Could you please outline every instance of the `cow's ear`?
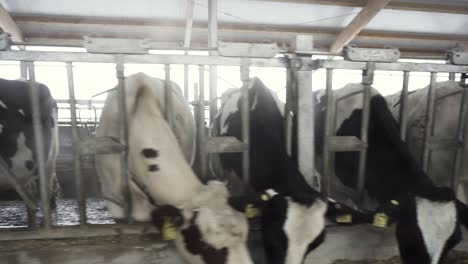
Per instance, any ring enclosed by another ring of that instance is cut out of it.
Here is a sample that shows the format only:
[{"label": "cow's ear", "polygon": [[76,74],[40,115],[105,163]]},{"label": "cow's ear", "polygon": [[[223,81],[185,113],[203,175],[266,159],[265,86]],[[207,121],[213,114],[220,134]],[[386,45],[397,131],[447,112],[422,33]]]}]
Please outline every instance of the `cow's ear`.
[{"label": "cow's ear", "polygon": [[152,219],[153,223],[159,230],[163,230],[166,225],[170,222],[170,224],[176,227],[179,227],[183,225],[184,219],[183,221],[183,216],[181,210],[173,206],[169,205],[165,205],[160,207],[159,207],[152,212]]}]

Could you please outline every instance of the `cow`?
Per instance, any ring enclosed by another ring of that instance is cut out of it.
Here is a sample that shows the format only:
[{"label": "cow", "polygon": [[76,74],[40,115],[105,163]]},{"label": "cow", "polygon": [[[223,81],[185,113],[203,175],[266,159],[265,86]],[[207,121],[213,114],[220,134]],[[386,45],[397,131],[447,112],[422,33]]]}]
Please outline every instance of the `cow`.
[{"label": "cow", "polygon": [[[229,200],[240,210],[244,210],[245,206],[250,201],[261,210],[261,231],[267,262],[271,264],[277,264],[281,263],[296,264],[302,263],[309,252],[322,243],[325,237],[325,220],[324,216],[328,205],[320,194],[310,187],[294,162],[288,155],[286,150],[284,130],[284,118],[282,104],[273,92],[266,87],[259,78],[252,78],[248,84],[250,119],[250,179],[249,186],[254,192],[242,201],[243,196],[236,197],[235,195]],[[241,139],[241,122],[240,103],[241,93],[240,89],[229,91],[222,96],[223,100],[222,106],[212,123],[210,130],[212,135],[229,136]],[[223,170],[230,174],[234,174],[242,178],[241,154],[237,153],[220,154],[220,159]],[[264,198],[255,200],[254,196]]]},{"label": "cow", "polygon": [[[126,110],[128,118],[128,175],[131,181],[132,218],[139,221],[151,221],[163,232],[175,240],[175,246],[188,263],[203,263],[208,264],[221,263],[225,264],[244,263],[252,263],[246,245],[248,230],[247,219],[243,214],[233,209],[228,203],[228,191],[223,182],[211,181],[204,185],[190,168],[190,157],[193,147],[189,140],[177,136],[179,132],[189,133],[193,124],[190,110],[177,85],[171,82],[174,111],[174,132],[164,118],[164,93],[165,81],[142,73],[138,73],[125,78]],[[114,199],[109,202],[112,215],[117,219],[124,217],[122,206],[122,187],[120,158],[118,154],[98,154],[96,158],[96,167],[102,186],[103,196],[110,196]],[[118,114],[118,99],[117,92],[113,91],[107,97],[96,133],[100,137],[106,136],[120,139],[119,131],[121,126]]]},{"label": "cow", "polygon": [[[462,238],[460,223],[467,227],[467,207],[455,198],[454,192],[446,187],[438,187],[422,170],[412,156],[408,147],[399,137],[399,128],[389,109],[385,100],[375,89],[371,87],[370,110],[365,175],[365,190],[369,198],[377,202],[378,206],[376,210],[379,214],[383,213],[395,218],[396,224],[396,236],[401,257],[403,264],[412,263],[431,264],[442,263],[447,254]],[[343,88],[333,91],[335,99],[340,101],[336,104],[335,113],[335,129],[334,134],[338,136],[355,136],[360,138],[363,98],[362,94],[349,95],[363,90],[363,84],[348,84]],[[356,188],[359,156],[359,152],[336,152],[333,165],[336,176],[347,187]],[[324,113],[325,96],[318,96],[318,101],[315,108],[321,118],[317,118],[315,127],[316,137],[316,149],[318,156],[323,154]]]},{"label": "cow", "polygon": [[[435,102],[436,112],[434,120],[435,124],[434,136],[449,138],[456,138],[457,133],[462,93],[463,89],[458,82],[452,81],[436,82],[436,104]],[[416,161],[420,162],[422,157],[424,141],[423,143],[425,128],[428,91],[428,87],[411,91],[408,96],[407,107],[407,122],[406,141]],[[455,151],[438,150],[431,153],[431,162],[429,162],[429,168],[428,173],[435,183],[442,186],[450,186],[455,164]],[[386,97],[395,120],[399,120],[401,103],[400,92]],[[462,201],[467,202],[465,184],[460,184],[457,189],[457,195]],[[468,166],[464,166],[464,170],[462,175],[468,176]],[[468,155],[465,155],[463,163],[468,164]],[[468,130],[465,130],[465,138],[468,138]]]},{"label": "cow", "polygon": [[[38,184],[39,175],[33,124],[32,117],[30,90],[30,84],[25,80],[12,80],[0,79],[0,155],[3,159],[10,170],[21,184],[25,187],[26,191],[34,197],[39,195]],[[49,191],[53,194],[50,198],[52,208],[55,208],[56,197],[60,197],[60,187],[55,172],[56,161],[58,153],[59,144],[58,139],[57,105],[46,85],[37,82],[34,88],[38,90],[39,101],[41,110],[40,117],[43,138],[42,138],[45,162],[46,175],[49,181]],[[13,189],[5,175],[0,178],[0,192],[4,192]]]}]

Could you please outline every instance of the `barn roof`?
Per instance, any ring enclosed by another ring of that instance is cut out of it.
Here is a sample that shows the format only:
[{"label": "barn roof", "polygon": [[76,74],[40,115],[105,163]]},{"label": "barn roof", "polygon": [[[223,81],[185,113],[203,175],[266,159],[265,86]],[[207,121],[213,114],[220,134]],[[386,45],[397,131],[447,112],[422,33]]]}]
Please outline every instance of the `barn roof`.
[{"label": "barn roof", "polygon": [[[187,0],[140,0],[136,1],[114,0],[89,0],[71,1],[49,0],[0,0],[0,3],[9,14],[23,35],[25,43],[80,45],[84,35],[103,37],[134,38],[146,38],[160,42],[183,42],[185,32]],[[314,42],[316,50],[328,51],[339,35],[363,9],[368,1],[362,0],[218,0],[218,39],[228,41],[257,42],[278,42],[288,44],[298,34],[313,34]],[[388,45],[398,47],[405,53],[419,55],[423,54],[440,55],[459,44],[468,43],[468,0],[392,0],[383,7],[350,43],[368,47],[381,47]],[[208,38],[207,24],[208,18],[208,0],[195,0],[193,12],[192,46],[205,46]]]}]

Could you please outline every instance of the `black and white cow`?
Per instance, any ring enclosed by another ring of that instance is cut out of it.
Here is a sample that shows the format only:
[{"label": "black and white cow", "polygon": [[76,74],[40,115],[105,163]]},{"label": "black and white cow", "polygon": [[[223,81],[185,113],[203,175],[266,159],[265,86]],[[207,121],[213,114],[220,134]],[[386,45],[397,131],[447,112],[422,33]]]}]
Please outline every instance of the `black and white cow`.
[{"label": "black and white cow", "polygon": [[[132,217],[137,220],[146,221],[152,217],[154,224],[164,232],[168,225],[175,230],[175,243],[180,253],[190,263],[222,264],[252,263],[246,245],[248,231],[247,220],[243,214],[231,208],[227,201],[228,191],[223,183],[212,181],[205,185],[194,174],[189,163],[191,156],[183,153],[192,153],[190,140],[185,141],[182,137],[177,138],[177,131],[189,133],[194,120],[177,84],[172,83],[175,129],[175,134],[164,118],[164,80],[153,78],[142,73],[138,73],[125,78],[126,100],[128,119],[128,172],[131,179]],[[111,197],[110,208],[114,218],[123,218],[122,203],[121,165],[118,154],[97,155],[96,164],[104,196]],[[111,92],[106,100],[96,134],[98,136],[108,136],[119,138],[120,123],[117,109],[118,99],[116,92]]]},{"label": "black and white cow", "polygon": [[[370,106],[370,116],[368,132],[368,144],[365,180],[365,189],[369,197],[377,202],[382,207],[377,211],[382,211],[396,218],[396,235],[402,260],[406,264],[410,263],[433,264],[441,263],[446,255],[462,238],[460,223],[467,224],[467,207],[456,199],[453,191],[445,187],[437,187],[423,171],[413,158],[408,147],[399,137],[399,128],[390,111],[385,100],[376,90],[372,88]],[[335,110],[336,116],[336,136],[353,136],[360,137],[362,109],[362,94],[357,94],[339,101]],[[336,152],[335,157],[334,169],[337,177],[348,187],[356,188],[359,152]],[[363,89],[361,84],[350,84],[334,92],[334,98],[338,100]],[[317,118],[316,123],[316,148],[320,155],[323,150],[323,118]],[[321,97],[316,108],[319,116],[324,116],[324,106],[325,98]],[[391,203],[399,204],[397,209],[387,210]]]},{"label": "black and white cow", "polygon": [[[434,132],[434,136],[446,138],[456,138],[459,119],[459,112],[461,105],[462,93],[463,89],[458,82],[452,81],[436,82],[436,108]],[[416,161],[420,162],[423,151],[428,91],[428,87],[412,91],[408,94],[407,115],[407,122],[406,141]],[[435,183],[442,186],[450,186],[455,164],[455,152],[447,150],[432,151],[430,165],[428,173]],[[392,95],[386,97],[395,119],[399,120],[401,98],[399,93]],[[466,184],[460,184],[457,189],[457,197],[467,203],[466,188]],[[468,176],[468,166],[464,166],[463,177]],[[468,164],[468,155],[464,155],[464,159],[463,163]],[[468,130],[465,130],[465,138],[468,138]]]},{"label": "black and white cow", "polygon": [[[6,162],[8,166],[20,182],[31,194],[38,195],[38,168],[30,99],[29,86],[28,82],[23,80],[10,80],[0,79],[0,155]],[[58,137],[57,106],[56,101],[53,99],[47,86],[38,82],[36,86],[38,90],[41,113],[41,118],[46,172],[49,175],[51,192],[52,194],[51,198],[54,202],[56,196],[60,195],[60,189],[55,172],[56,160],[58,153]],[[0,192],[6,191],[12,189],[6,177],[2,176],[0,179]],[[55,202],[51,204],[55,207]]]},{"label": "black and white cow", "polygon": [[[268,263],[273,264],[277,263],[298,264],[303,262],[308,252],[319,245],[324,240],[325,214],[328,205],[322,198],[319,193],[310,187],[297,167],[288,155],[286,151],[284,130],[283,128],[284,120],[281,103],[271,91],[256,77],[249,81],[250,115],[250,187],[257,193],[266,192],[270,198],[266,201],[261,200],[257,202],[261,210],[261,223],[263,242]],[[241,124],[240,103],[241,92],[238,88],[225,94],[222,106],[212,125],[211,133],[222,136],[231,136],[241,139]],[[242,178],[241,154],[236,153],[232,154],[222,154],[220,157],[223,169],[229,173],[233,173]],[[238,209],[243,210],[242,206]]]}]

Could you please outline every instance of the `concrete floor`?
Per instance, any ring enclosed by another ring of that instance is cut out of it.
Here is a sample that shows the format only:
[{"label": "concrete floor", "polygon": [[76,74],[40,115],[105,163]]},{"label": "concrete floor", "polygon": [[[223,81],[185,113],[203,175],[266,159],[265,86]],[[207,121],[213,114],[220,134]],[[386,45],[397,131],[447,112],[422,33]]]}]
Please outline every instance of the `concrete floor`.
[{"label": "concrete floor", "polygon": [[[0,263],[11,264],[178,264],[183,263],[171,243],[161,242],[156,234],[148,235],[125,235],[109,237],[99,237],[75,239],[67,239],[12,241],[0,242]],[[333,263],[337,259],[359,260],[369,258],[383,259],[398,255],[392,229],[384,229],[368,226],[356,226],[352,227],[332,227],[328,230],[326,242],[310,254],[306,260],[306,264],[318,263],[323,264]],[[263,253],[260,247],[260,239],[254,231],[249,243],[252,250],[255,263],[263,263]],[[461,250],[468,250],[468,241],[464,241],[457,247]]]}]

